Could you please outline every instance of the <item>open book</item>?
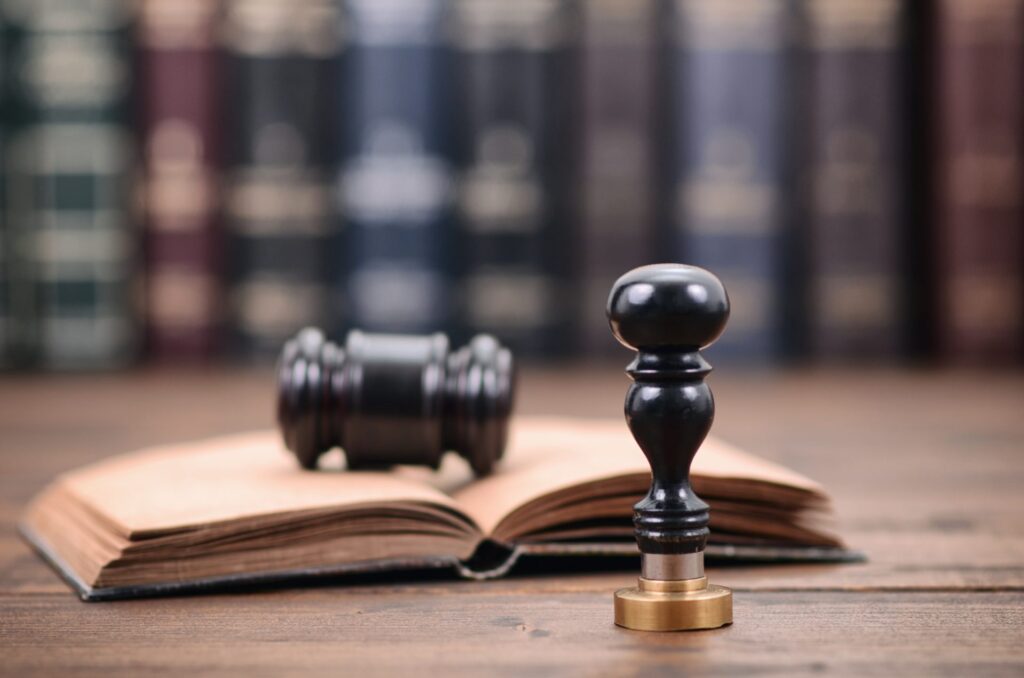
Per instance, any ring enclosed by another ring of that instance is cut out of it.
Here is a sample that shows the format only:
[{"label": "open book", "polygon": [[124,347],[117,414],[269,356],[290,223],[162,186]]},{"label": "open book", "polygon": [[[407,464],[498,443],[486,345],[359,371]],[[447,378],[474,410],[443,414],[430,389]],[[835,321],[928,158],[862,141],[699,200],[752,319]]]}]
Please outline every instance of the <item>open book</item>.
[{"label": "open book", "polygon": [[[467,577],[483,578],[503,575],[521,555],[636,554],[631,525],[632,505],[645,494],[651,476],[645,459],[622,422],[520,417],[514,421],[510,445],[495,474],[475,480],[463,460],[449,454],[439,471],[406,466],[387,472],[344,472],[340,452],[325,456],[319,472],[302,471],[272,431],[250,433],[144,450],[109,459],[59,477],[32,502],[21,527],[24,535],[88,601],[199,589],[233,583],[371,570],[448,567]],[[829,501],[821,487],[805,477],[710,438],[694,461],[692,477],[696,492],[712,506],[708,556],[772,560],[842,560],[854,557],[828,529]]]}]

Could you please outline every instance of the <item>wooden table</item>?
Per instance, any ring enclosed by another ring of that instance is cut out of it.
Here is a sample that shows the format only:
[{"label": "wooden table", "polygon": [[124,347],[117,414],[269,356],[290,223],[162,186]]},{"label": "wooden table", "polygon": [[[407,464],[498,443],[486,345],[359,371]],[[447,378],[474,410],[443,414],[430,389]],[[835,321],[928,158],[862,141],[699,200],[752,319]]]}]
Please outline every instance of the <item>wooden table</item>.
[{"label": "wooden table", "polygon": [[[710,378],[719,406],[716,434],[815,477],[834,493],[845,537],[870,555],[865,564],[711,568],[712,581],[735,588],[735,625],[721,630],[684,634],[649,634],[620,630],[611,623],[611,591],[634,582],[634,572],[591,573],[573,576],[538,573],[490,582],[379,579],[333,580],[321,585],[103,604],[82,604],[16,535],[15,526],[26,502],[55,474],[98,458],[152,444],[267,426],[271,416],[272,375],[267,372],[147,372],[104,376],[0,378],[0,672],[13,675],[130,673],[277,675],[295,669],[355,675],[404,673],[641,675],[734,674],[1024,675],[1024,376],[856,371],[820,373],[720,372]],[[519,400],[523,412],[618,418],[626,382],[619,364],[558,371],[525,371]]]}]

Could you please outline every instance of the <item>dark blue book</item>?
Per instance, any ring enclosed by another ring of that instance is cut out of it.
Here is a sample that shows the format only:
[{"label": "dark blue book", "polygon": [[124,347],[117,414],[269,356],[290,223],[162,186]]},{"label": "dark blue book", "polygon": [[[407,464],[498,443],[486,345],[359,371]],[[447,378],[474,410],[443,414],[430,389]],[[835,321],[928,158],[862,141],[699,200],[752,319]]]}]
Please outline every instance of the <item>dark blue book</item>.
[{"label": "dark blue book", "polygon": [[132,177],[134,150],[128,123],[132,64],[130,57],[132,4],[126,0],[108,0],[86,3],[75,0],[3,4],[5,83],[2,107],[5,130],[3,169],[5,177],[3,265],[8,289],[6,311],[9,354],[16,365],[60,369],[100,369],[123,365],[133,359],[137,338],[137,310],[134,304],[136,245],[132,223]]},{"label": "dark blue book", "polygon": [[340,35],[335,4],[330,0],[271,3],[259,0],[231,0],[226,5],[223,32],[225,49],[226,155],[224,210],[230,283],[228,296],[230,327],[236,354],[260,359],[276,356],[285,340],[306,324],[325,325],[333,315],[327,278],[336,223],[331,208],[329,182],[332,148],[334,73],[340,47]]},{"label": "dark blue book", "polygon": [[742,2],[731,0],[677,0],[669,5],[662,27],[667,33],[664,68],[666,152],[662,207],[674,259],[710,269],[724,281],[732,303],[732,314],[726,332],[709,353],[712,363],[716,358],[767,361],[781,355],[784,327],[783,278],[787,220],[786,96],[787,30],[791,10],[785,0]]},{"label": "dark blue book", "polygon": [[577,7],[575,2],[509,3],[498,0],[456,0],[452,39],[457,57],[458,87],[454,113],[458,122],[459,208],[462,320],[467,330],[491,332],[521,353],[548,356],[571,348],[578,295],[573,289],[577,247],[573,247],[572,163],[575,153],[573,116]]},{"label": "dark blue book", "polygon": [[344,224],[343,251],[335,258],[335,288],[346,292],[342,324],[376,331],[421,332],[450,329],[454,304],[451,297],[454,185],[451,152],[450,55],[444,42],[448,4],[439,0],[345,0],[346,53],[337,89],[344,92],[340,115],[341,150],[334,191]]},{"label": "dark blue book", "polygon": [[905,181],[903,155],[907,136],[901,112],[904,86],[902,36],[904,3],[894,0],[872,4],[872,11],[844,0],[816,0],[806,3],[808,77],[808,151],[803,169],[808,189],[807,212],[809,295],[808,321],[810,354],[823,360],[882,360],[895,358],[905,343],[905,287],[902,270]]}]

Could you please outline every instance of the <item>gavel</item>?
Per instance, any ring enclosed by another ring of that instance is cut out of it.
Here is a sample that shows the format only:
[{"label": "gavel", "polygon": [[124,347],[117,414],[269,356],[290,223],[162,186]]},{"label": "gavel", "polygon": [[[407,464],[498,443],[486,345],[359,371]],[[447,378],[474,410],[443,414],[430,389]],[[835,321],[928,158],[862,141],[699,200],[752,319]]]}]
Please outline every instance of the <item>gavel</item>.
[{"label": "gavel", "polygon": [[464,346],[452,351],[448,338],[442,333],[409,336],[349,331],[342,346],[327,340],[321,330],[306,327],[284,345],[279,363],[277,418],[286,447],[294,453],[303,469],[315,469],[322,454],[336,447],[343,449],[350,470],[385,468],[402,463],[438,467],[446,451],[453,451],[467,460],[476,476],[488,475],[502,455],[507,441],[509,420],[514,400],[515,369],[511,352],[490,335],[476,335]]}]

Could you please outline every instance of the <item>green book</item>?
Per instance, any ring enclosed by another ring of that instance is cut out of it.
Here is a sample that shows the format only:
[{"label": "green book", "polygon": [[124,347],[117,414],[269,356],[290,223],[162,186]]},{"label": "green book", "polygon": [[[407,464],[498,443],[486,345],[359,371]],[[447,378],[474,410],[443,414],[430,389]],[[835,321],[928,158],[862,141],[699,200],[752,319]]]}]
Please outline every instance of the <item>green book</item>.
[{"label": "green book", "polygon": [[3,108],[5,116],[4,193],[5,248],[8,292],[8,335],[12,360],[22,366],[95,370],[120,364],[131,358],[135,339],[132,280],[135,247],[132,236],[130,207],[131,135],[127,127],[128,99],[131,83],[129,47],[131,4],[124,0],[95,1],[61,0],[39,3],[3,0],[0,9],[3,17],[5,61],[8,65]]}]

